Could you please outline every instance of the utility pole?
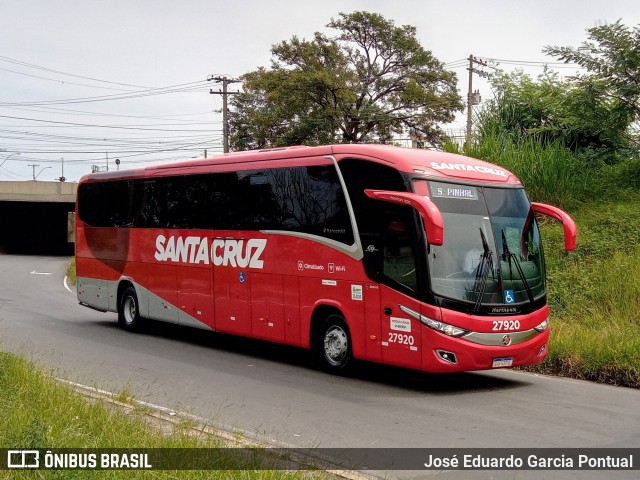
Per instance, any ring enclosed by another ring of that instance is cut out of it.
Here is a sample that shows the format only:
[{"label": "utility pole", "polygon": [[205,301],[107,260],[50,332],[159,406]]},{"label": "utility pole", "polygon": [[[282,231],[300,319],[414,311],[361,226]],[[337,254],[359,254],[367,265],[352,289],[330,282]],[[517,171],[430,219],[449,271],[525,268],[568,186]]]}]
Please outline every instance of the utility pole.
[{"label": "utility pole", "polygon": [[61,157],[62,167],[61,176],[59,177],[59,181],[61,182],[65,182],[66,178],[64,175],[64,157]]},{"label": "utility pole", "polygon": [[33,179],[35,182],[36,176],[35,169],[41,165],[37,164],[28,164],[28,166],[32,167],[33,171]]},{"label": "utility pole", "polygon": [[487,63],[471,55],[468,57],[469,63],[468,72],[469,70],[467,105],[467,119],[465,143],[465,147],[469,148],[471,144],[472,122],[472,111],[473,105],[478,105],[481,100],[479,90],[474,91],[472,86],[473,78],[473,73],[477,74],[481,77],[487,78],[489,75],[487,72],[473,68],[476,65],[487,67]]},{"label": "utility pole", "polygon": [[241,82],[239,79],[230,79],[225,76],[211,76],[206,80],[210,81],[214,81],[217,83],[222,83],[222,91],[215,91],[210,88],[210,94],[218,94],[222,95],[223,101],[222,113],[223,115],[223,153],[229,153],[229,135],[228,120],[227,95],[240,93],[239,91],[229,92],[227,88],[228,84]]}]

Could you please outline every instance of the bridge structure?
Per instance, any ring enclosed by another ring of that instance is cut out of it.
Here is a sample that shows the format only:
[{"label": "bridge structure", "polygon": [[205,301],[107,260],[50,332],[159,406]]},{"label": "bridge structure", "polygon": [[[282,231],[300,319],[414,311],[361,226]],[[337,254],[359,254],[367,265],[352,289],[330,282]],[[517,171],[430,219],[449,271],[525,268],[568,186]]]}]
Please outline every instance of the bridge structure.
[{"label": "bridge structure", "polygon": [[0,181],[0,252],[19,253],[72,255],[74,251],[73,232],[77,182],[13,181]]}]

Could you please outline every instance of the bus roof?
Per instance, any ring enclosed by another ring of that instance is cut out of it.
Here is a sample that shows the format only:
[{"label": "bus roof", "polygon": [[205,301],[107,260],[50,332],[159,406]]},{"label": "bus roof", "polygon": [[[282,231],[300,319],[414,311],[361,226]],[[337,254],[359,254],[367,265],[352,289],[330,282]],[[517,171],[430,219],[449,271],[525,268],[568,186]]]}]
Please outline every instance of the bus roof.
[{"label": "bus roof", "polygon": [[213,166],[216,171],[227,171],[250,168],[253,163],[260,162],[259,168],[277,167],[280,162],[289,160],[288,164],[298,158],[321,157],[333,156],[339,161],[348,158],[359,158],[392,166],[402,172],[435,178],[519,185],[518,179],[510,172],[496,165],[466,156],[436,151],[375,144],[338,144],[314,147],[298,146],[228,153],[204,159],[190,160],[137,169],[89,174],[82,177],[80,182],[121,178],[133,178],[196,173],[203,173]]}]

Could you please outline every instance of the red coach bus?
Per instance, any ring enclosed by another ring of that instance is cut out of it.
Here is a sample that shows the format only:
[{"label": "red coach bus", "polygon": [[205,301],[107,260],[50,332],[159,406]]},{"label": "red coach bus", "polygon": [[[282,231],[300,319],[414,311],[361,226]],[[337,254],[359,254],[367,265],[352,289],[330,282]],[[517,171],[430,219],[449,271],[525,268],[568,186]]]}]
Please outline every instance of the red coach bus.
[{"label": "red coach bus", "polygon": [[79,303],[98,310],[116,312],[122,327],[136,331],[148,318],[308,348],[322,367],[338,373],[356,358],[431,372],[450,372],[538,364],[546,357],[549,334],[543,250],[534,212],[554,217],[563,223],[566,250],[575,248],[576,226],[568,214],[551,206],[530,202],[517,177],[498,166],[458,155],[378,145],[334,145],[245,152],[142,169],[85,175],[79,182],[77,201],[76,258]]}]

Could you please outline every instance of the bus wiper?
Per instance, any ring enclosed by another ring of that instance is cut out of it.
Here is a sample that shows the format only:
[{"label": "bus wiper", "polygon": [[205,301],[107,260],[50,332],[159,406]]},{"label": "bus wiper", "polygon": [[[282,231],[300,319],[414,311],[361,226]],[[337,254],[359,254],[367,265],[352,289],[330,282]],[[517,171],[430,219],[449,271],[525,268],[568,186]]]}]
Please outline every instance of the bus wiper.
[{"label": "bus wiper", "polygon": [[477,294],[476,301],[473,308],[474,313],[478,311],[481,305],[483,297],[486,291],[487,279],[490,271],[494,272],[492,253],[482,229],[479,229],[483,247],[483,252],[480,263],[477,270],[473,289]]},{"label": "bus wiper", "polygon": [[518,257],[509,250],[508,244],[506,240],[506,236],[503,228],[501,232],[502,239],[503,253],[503,261],[508,259],[510,274],[510,279],[512,276],[512,260],[515,265],[517,271],[522,281],[526,291],[529,300],[532,305],[534,302],[534,300],[532,292],[528,282],[520,264]]}]

